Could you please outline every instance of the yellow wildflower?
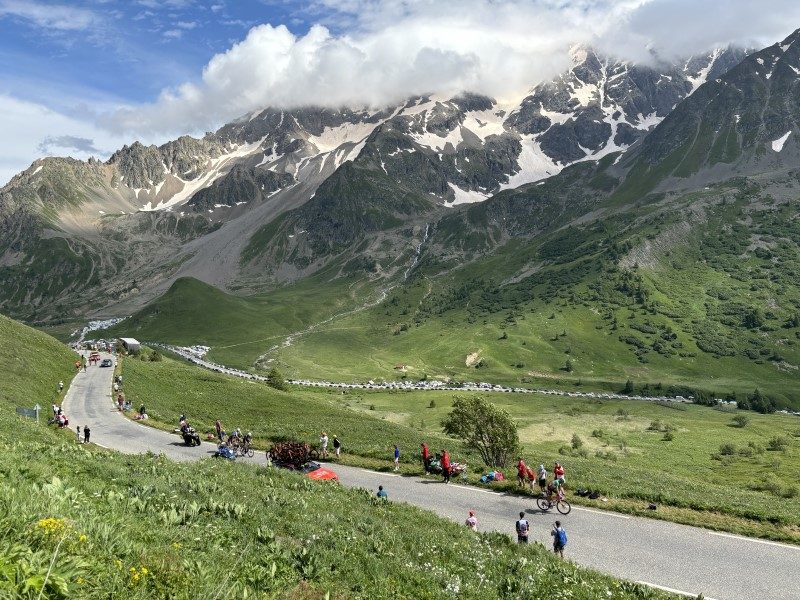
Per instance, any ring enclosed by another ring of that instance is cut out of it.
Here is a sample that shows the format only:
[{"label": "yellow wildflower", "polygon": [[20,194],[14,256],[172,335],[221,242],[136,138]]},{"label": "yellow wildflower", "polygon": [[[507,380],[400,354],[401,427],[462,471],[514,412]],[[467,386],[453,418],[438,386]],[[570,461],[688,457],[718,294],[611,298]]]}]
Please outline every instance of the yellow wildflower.
[{"label": "yellow wildflower", "polygon": [[66,529],[67,525],[63,519],[53,518],[40,519],[36,524],[36,528],[38,529],[47,535],[55,535],[61,533]]}]

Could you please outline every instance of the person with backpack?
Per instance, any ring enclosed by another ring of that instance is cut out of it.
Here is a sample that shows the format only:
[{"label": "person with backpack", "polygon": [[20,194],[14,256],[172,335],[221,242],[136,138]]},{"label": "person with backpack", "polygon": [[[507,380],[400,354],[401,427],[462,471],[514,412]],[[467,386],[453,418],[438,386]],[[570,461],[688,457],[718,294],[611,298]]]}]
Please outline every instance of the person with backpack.
[{"label": "person with backpack", "polygon": [[553,538],[553,550],[555,554],[557,554],[562,558],[564,558],[564,552],[567,542],[567,536],[566,532],[559,521],[555,521],[553,530],[551,531],[551,535]]},{"label": "person with backpack", "polygon": [[519,512],[519,521],[516,521],[515,525],[517,536],[518,543],[523,544],[528,544],[528,542],[530,527],[529,523],[527,519],[525,519],[525,512]]}]

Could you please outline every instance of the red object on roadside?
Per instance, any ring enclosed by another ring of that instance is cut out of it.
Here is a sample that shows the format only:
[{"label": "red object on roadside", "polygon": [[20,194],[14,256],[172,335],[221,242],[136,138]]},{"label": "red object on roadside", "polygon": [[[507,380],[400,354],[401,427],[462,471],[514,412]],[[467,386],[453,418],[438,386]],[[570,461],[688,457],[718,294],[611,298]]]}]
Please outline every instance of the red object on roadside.
[{"label": "red object on roadside", "polygon": [[306,477],[314,480],[335,481],[339,481],[338,475],[332,471],[329,470],[323,467],[307,472]]}]

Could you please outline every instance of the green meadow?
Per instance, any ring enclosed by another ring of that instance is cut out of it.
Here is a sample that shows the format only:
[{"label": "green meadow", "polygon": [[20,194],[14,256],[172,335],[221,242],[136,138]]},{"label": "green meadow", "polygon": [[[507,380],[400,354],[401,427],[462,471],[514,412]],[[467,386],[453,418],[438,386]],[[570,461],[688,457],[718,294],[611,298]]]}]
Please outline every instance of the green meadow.
[{"label": "green meadow", "polygon": [[[567,466],[570,489],[590,488],[601,492],[608,500],[594,505],[758,536],[799,542],[800,518],[800,418],[683,404],[493,393],[483,395],[510,412],[518,425],[525,460],[531,465],[546,464],[549,470],[557,459]],[[486,469],[475,454],[442,435],[440,423],[457,395],[452,392],[411,392],[311,390],[294,386],[285,391],[219,374],[168,358],[155,362],[128,357],[123,362],[128,398],[146,404],[156,426],[174,429],[178,415],[184,412],[201,432],[212,431],[214,420],[220,418],[226,427],[252,431],[261,449],[280,439],[297,438],[315,444],[321,431],[338,435],[344,444],[344,462],[380,469],[389,468],[393,443],[405,448],[403,473],[420,473],[415,451],[424,440],[434,448],[447,447],[455,457],[470,463],[470,481],[475,484]],[[506,471],[510,481],[499,486],[502,490],[514,488],[514,469],[510,466]],[[645,510],[651,501],[661,506],[655,514]]]},{"label": "green meadow", "polygon": [[0,367],[4,371],[0,397],[0,507],[0,596],[19,599],[124,598],[138,599],[245,598],[317,599],[328,598],[540,598],[546,595],[584,599],[607,597],[652,600],[669,597],[663,593],[586,570],[556,558],[542,546],[519,547],[503,534],[480,534],[407,505],[378,501],[370,492],[310,481],[295,474],[208,459],[191,465],[177,464],[152,455],[126,456],[76,443],[74,433],[17,417],[12,410],[23,398],[48,402],[59,379],[69,380],[73,355],[57,340],[0,316]]}]

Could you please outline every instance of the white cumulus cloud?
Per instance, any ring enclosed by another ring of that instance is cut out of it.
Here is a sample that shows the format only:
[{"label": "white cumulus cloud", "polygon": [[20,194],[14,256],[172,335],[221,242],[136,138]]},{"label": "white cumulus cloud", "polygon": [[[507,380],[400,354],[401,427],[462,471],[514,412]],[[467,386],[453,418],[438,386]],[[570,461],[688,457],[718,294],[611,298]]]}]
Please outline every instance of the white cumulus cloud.
[{"label": "white cumulus cloud", "polygon": [[151,104],[127,107],[100,116],[101,124],[115,132],[172,134],[201,131],[265,106],[288,107],[311,104],[333,106],[384,106],[415,94],[469,90],[502,98],[521,94],[537,83],[558,73],[568,65],[568,48],[575,43],[589,44],[621,57],[647,59],[649,47],[667,58],[730,43],[761,44],[774,41],[790,33],[794,23],[800,23],[800,2],[773,0],[773,10],[767,11],[749,0],[472,0],[317,0],[309,10],[324,17],[304,35],[295,35],[282,25],[262,24],[251,29],[245,39],[209,60],[199,82],[188,82],[166,90]]}]

